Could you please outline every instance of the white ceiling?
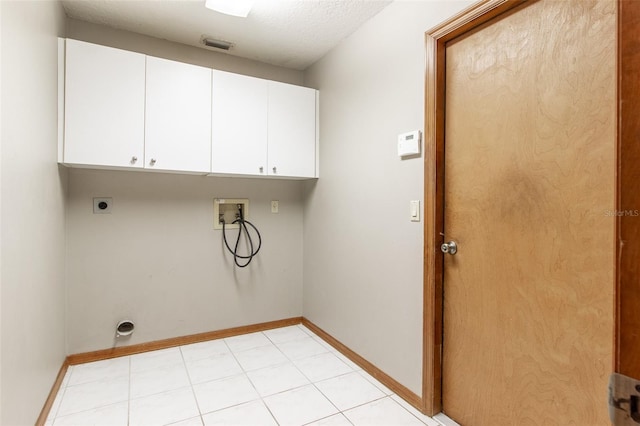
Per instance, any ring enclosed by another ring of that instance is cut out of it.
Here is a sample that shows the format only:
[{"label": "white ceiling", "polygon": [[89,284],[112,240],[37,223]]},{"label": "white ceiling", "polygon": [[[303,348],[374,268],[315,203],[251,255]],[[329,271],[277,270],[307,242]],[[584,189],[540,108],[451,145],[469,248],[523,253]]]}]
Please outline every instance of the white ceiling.
[{"label": "white ceiling", "polygon": [[62,2],[68,17],[204,48],[200,41],[204,35],[234,43],[229,54],[293,69],[303,70],[320,58],[369,19],[392,2],[388,0],[256,0],[253,9],[247,18],[229,16],[204,8],[205,0],[63,0]]}]

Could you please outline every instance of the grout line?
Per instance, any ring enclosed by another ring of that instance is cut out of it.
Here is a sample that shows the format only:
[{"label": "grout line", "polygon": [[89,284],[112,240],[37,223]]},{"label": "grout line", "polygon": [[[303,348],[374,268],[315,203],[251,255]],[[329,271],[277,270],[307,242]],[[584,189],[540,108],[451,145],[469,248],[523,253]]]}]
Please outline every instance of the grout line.
[{"label": "grout line", "polygon": [[128,388],[127,409],[127,425],[130,425],[131,421],[130,416],[131,418],[131,392],[132,372],[131,365],[132,361],[130,355],[128,358]]},{"label": "grout line", "polygon": [[267,404],[265,402],[263,397],[260,397],[260,401],[267,410],[276,424],[276,425],[280,425],[274,414]]},{"label": "grout line", "polygon": [[[229,351],[243,372],[243,374],[248,381],[254,389],[257,395],[258,395],[258,399],[234,405],[235,406],[241,405],[250,402],[259,400],[267,410],[277,425],[279,425],[278,421],[276,420],[274,415],[269,408],[262,397],[252,381],[248,375],[246,370],[238,360],[234,352],[228,344],[224,338],[223,341],[229,350]],[[263,332],[259,332],[262,334],[270,341],[271,341]],[[230,407],[226,407],[225,409]]]},{"label": "grout line", "polygon": [[[395,403],[399,405],[406,411],[413,416],[422,423],[425,424],[422,421],[410,412],[404,407],[392,398],[390,397],[396,393],[388,395],[385,390],[381,389],[377,384],[372,382],[366,377],[359,373],[361,370],[357,370],[346,364],[352,371],[318,381],[312,383],[317,390],[337,409],[338,409],[338,413],[342,415],[350,424],[353,424],[345,414],[345,412],[383,399],[388,398]],[[349,408],[345,410],[340,410],[315,384],[330,380],[349,374],[353,374],[354,373],[359,374],[363,378],[381,392],[384,395],[380,397]],[[308,334],[311,333],[310,337],[314,338],[314,340],[318,339],[321,341],[326,343],[325,341],[310,330]],[[331,417],[337,414],[333,414],[324,418]],[[330,350],[328,353],[332,353]],[[371,376],[374,380],[373,376]],[[339,357],[336,358],[340,359]]]},{"label": "grout line", "polygon": [[[264,400],[265,398],[291,391],[305,387],[311,385],[323,395],[327,401],[334,406],[339,414],[340,411],[331,400],[325,396],[306,375],[295,365],[294,360],[286,355],[275,342],[273,342],[265,332],[261,332],[273,345],[287,360],[290,365],[292,366],[306,378],[309,382],[309,383],[298,386],[275,393],[264,397],[260,395],[260,394],[251,380],[247,374],[247,377],[258,394],[262,402],[278,425],[279,423],[273,413],[266,402]],[[279,366],[286,365],[286,363],[275,365],[274,366],[262,367],[265,368],[273,368]],[[291,341],[298,340],[302,340],[300,339],[295,339]],[[319,353],[314,355],[320,355]],[[331,415],[338,414],[335,413]],[[313,421],[320,420],[317,419]]]},{"label": "grout line", "polygon": [[[235,354],[227,344],[230,350],[236,361],[244,373],[247,379],[256,392],[258,396],[260,401],[267,410],[277,425],[280,425],[274,414],[269,407],[265,401],[264,398],[257,389],[255,385],[248,375],[247,372],[240,362],[237,359]],[[259,332],[263,335],[270,341],[273,346],[277,347],[269,337],[263,332]],[[227,343],[225,340],[225,344]]]},{"label": "grout line", "polygon": [[386,398],[390,398],[390,396],[386,395],[385,396],[373,399],[373,400],[351,407],[345,410],[341,411],[341,413],[349,422],[353,424],[346,415],[345,412],[347,412],[355,409],[375,402],[380,401]]},{"label": "grout line", "polygon": [[[58,420],[63,419],[66,417],[70,417],[78,415],[85,413],[94,412],[103,409],[115,406],[127,402],[126,400],[116,402],[112,402],[106,405],[102,405],[95,407],[84,409],[83,410],[65,414],[64,416],[58,416],[55,420]],[[127,424],[129,423],[127,420]],[[55,425],[55,421],[54,422]]]},{"label": "grout line", "polygon": [[304,424],[301,426],[305,426],[313,424],[320,421],[328,419],[332,417],[340,415],[345,418],[350,425],[354,425],[353,424],[343,413],[344,412],[337,412],[339,413],[332,414],[310,422]]},{"label": "grout line", "polygon": [[[377,388],[387,396],[394,395],[395,393],[381,382],[367,372],[363,370],[357,370],[358,373],[369,382]],[[391,392],[392,393],[387,393],[387,392]]]},{"label": "grout line", "polygon": [[[333,402],[329,397],[328,397],[317,387],[315,382],[312,384],[317,391],[337,410],[337,413],[331,414],[334,415],[338,413],[342,413],[342,412]],[[313,421],[318,421],[319,419],[315,420]]]},{"label": "grout line", "polygon": [[[423,424],[427,425],[426,424],[426,423],[404,406],[400,403],[391,397],[391,395],[389,395],[388,398],[398,405]],[[430,416],[425,416],[428,417]]]},{"label": "grout line", "polygon": [[182,350],[182,346],[179,346],[178,349],[180,353],[182,359],[183,365],[185,369],[189,383],[197,408],[201,423],[202,424],[204,425],[204,421],[202,417],[202,411],[199,404],[195,391],[193,384],[186,361],[184,357],[184,354]]},{"label": "grout line", "polygon": [[303,325],[301,324],[297,324],[296,327],[301,330],[310,337],[314,337],[314,336],[310,330]]},{"label": "grout line", "polygon": [[[337,413],[332,414],[331,417],[332,416],[338,413],[341,413],[341,410],[316,386],[316,382],[313,381],[302,372],[294,362],[294,360],[286,356],[278,346],[278,350],[280,350],[287,359],[289,359],[290,363],[301,373],[322,396],[337,410]],[[319,354],[309,355],[311,356],[324,354],[328,352],[330,351],[327,351],[327,352],[323,352]],[[309,336],[309,338],[311,338],[314,342],[313,336]],[[321,419],[317,419],[311,422],[312,423]],[[307,358],[309,357],[305,357],[303,358]],[[326,416],[329,417],[331,416]]]},{"label": "grout line", "polygon": [[55,408],[55,413],[50,412],[46,419],[45,420],[45,424],[49,417],[50,419],[51,417],[52,423],[55,423],[55,419],[58,417],[57,415],[62,404],[67,388],[66,384],[63,389],[59,389],[54,400],[54,404],[59,395],[60,397],[60,402]]},{"label": "grout line", "polygon": [[[61,389],[59,389],[57,394],[56,395],[56,399],[59,393],[61,393],[60,398],[60,402],[57,406],[54,415],[52,419],[54,420],[53,423],[55,423],[55,420],[58,416],[59,411],[60,413],[60,408],[62,405],[62,403],[66,394],[71,378],[74,368],[70,373],[68,368],[69,377],[67,381],[66,378],[67,377],[63,378],[64,387]],[[72,366],[68,367],[72,369]],[[55,400],[54,398],[54,402],[55,404]]]}]

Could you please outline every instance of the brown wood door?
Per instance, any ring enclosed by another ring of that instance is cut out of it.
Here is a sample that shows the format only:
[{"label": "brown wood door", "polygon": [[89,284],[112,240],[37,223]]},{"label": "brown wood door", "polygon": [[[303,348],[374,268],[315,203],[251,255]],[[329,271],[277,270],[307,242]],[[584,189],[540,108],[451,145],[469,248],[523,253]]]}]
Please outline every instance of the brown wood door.
[{"label": "brown wood door", "polygon": [[616,105],[616,3],[612,1],[569,0],[557,1],[544,0],[516,9],[449,43],[446,48],[444,238],[458,243],[458,254],[444,256],[444,276],[442,401],[444,413],[465,426],[500,425],[608,425],[606,401],[607,382],[613,363]]}]

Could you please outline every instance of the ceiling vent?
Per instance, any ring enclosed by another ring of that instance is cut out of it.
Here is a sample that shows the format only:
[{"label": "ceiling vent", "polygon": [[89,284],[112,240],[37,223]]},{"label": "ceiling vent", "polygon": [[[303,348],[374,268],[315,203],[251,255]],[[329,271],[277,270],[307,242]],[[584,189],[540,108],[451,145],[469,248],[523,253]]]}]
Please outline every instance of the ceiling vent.
[{"label": "ceiling vent", "polygon": [[208,47],[223,50],[228,51],[233,47],[233,43],[225,41],[212,38],[211,37],[203,36],[201,39],[201,43]]}]

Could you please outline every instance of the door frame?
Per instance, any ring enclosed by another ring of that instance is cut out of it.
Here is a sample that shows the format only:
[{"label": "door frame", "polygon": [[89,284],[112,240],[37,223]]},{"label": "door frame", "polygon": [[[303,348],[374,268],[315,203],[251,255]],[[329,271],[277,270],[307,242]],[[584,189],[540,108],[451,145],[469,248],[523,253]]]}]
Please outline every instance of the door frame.
[{"label": "door frame", "polygon": [[[438,247],[443,243],[444,215],[445,81],[446,59],[446,43],[517,7],[532,3],[537,0],[482,0],[425,33],[426,39],[424,193],[425,207],[424,246],[423,367],[422,409],[425,414],[434,415],[442,411],[443,277],[444,258]],[[635,137],[640,131],[640,85],[637,81],[637,74],[640,70],[640,52],[632,45],[640,36],[640,2],[629,0],[616,0],[618,8],[618,48],[617,127],[615,208],[619,212],[640,211],[640,192],[635,187],[640,180],[640,143],[636,143]],[[614,336],[612,347],[614,361],[613,370],[640,379],[640,359],[625,354],[640,353],[640,305],[640,288],[637,284],[640,270],[637,260],[640,256],[640,218],[632,215],[618,215],[615,224],[616,251],[614,269],[615,282],[611,283],[614,288]]]},{"label": "door frame", "polygon": [[446,42],[470,31],[503,13],[523,4],[527,0],[482,0],[425,33],[426,39],[425,123],[424,194],[425,203],[424,250],[423,363],[423,409],[426,414],[432,416],[442,411],[442,352],[443,330],[443,275],[444,257],[439,248],[443,242],[444,208],[444,174],[445,94]]},{"label": "door frame", "polygon": [[640,67],[640,52],[637,47],[637,41],[640,37],[640,2],[629,0],[618,0],[618,93],[617,164],[616,211],[624,213],[617,216],[616,225],[615,302],[614,371],[640,380],[640,339],[640,269],[638,262],[640,254],[640,193],[637,186],[640,179],[640,145],[636,139],[640,131],[640,83],[637,78]]}]

